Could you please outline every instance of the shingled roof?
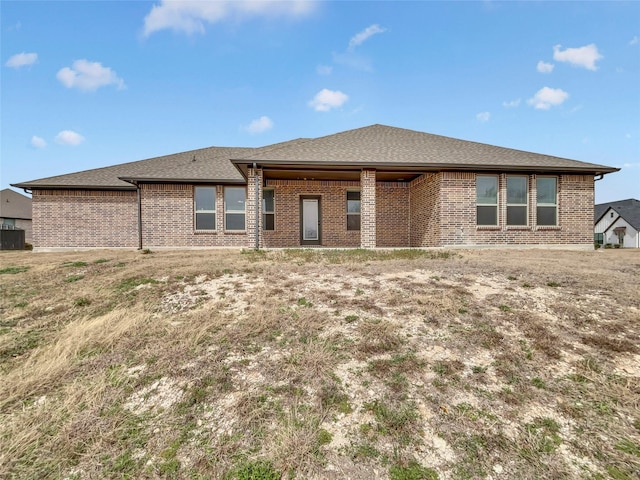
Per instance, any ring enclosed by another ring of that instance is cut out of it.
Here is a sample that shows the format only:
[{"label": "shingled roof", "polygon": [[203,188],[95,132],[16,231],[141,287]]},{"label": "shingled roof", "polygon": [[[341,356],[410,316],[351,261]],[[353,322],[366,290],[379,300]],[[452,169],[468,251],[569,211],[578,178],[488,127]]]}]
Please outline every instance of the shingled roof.
[{"label": "shingled roof", "polygon": [[299,168],[321,165],[328,167],[349,168],[373,167],[382,169],[413,168],[423,170],[453,169],[462,170],[520,170],[552,172],[577,172],[597,175],[617,171],[611,167],[462,140],[410,130],[381,125],[374,125],[313,139],[298,139],[258,148],[226,147],[211,147],[133,162],[19,183],[13,186],[26,189],[48,188],[134,189],[134,184],[141,182],[183,182],[246,183],[242,173],[254,162],[264,165],[275,164],[295,166]]},{"label": "shingled roof", "polygon": [[383,125],[373,125],[293,144],[255,153],[247,157],[231,159],[235,164],[242,165],[255,161],[265,164],[271,163],[296,165],[345,164],[356,166],[393,167],[397,166],[439,169],[445,168],[474,170],[485,169],[501,169],[543,171],[571,171],[598,174],[614,172],[619,169],[564,158],[528,152]]},{"label": "shingled roof", "polygon": [[10,189],[4,189],[0,191],[0,217],[4,218],[8,218],[28,220],[32,220],[32,202],[30,198],[23,195]]},{"label": "shingled roof", "polygon": [[153,180],[211,181],[234,183],[244,183],[244,179],[238,171],[229,161],[229,157],[245,155],[254,149],[250,148],[211,147],[106,167],[51,177],[15,184],[14,186],[21,188],[85,188],[108,189],[134,189],[132,182],[144,179]]},{"label": "shingled roof", "polygon": [[618,213],[621,217],[637,230],[640,230],[640,200],[634,199],[628,199],[619,201],[600,204],[595,205],[594,210],[594,224],[597,224],[608,210],[612,209]]}]

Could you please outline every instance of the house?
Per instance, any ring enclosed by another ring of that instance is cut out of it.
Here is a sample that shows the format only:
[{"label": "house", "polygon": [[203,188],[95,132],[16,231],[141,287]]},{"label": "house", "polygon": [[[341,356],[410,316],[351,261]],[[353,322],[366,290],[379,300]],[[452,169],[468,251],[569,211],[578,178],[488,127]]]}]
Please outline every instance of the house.
[{"label": "house", "polygon": [[28,244],[32,242],[32,199],[11,189],[4,189],[0,191],[0,225],[5,229],[21,229],[25,231],[25,240]]},{"label": "house", "polygon": [[14,184],[33,193],[34,245],[41,249],[59,247],[76,248],[99,247],[153,248],[164,247],[258,247],[269,248],[311,246],[334,247],[430,247],[520,245],[574,246],[592,248],[593,234],[594,177],[619,170],[615,168],[499,147],[382,125],[374,125],[317,138],[302,138],[259,148],[210,147],[156,158]]},{"label": "house", "polygon": [[609,244],[621,246],[618,248],[640,248],[640,201],[636,199],[628,199],[619,201],[595,205],[594,212],[594,242],[599,245]]}]

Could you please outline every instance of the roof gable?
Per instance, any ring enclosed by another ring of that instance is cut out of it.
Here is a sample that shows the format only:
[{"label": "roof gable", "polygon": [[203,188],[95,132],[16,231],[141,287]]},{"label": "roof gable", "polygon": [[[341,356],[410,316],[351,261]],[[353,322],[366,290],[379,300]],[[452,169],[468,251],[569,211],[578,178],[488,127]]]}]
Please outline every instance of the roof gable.
[{"label": "roof gable", "polygon": [[30,198],[10,189],[4,189],[0,191],[0,217],[4,218],[25,219],[29,220],[32,219],[32,202]]},{"label": "roof gable", "polygon": [[611,209],[619,215],[626,221],[636,229],[640,231],[640,200],[632,199],[628,199],[619,201],[600,204],[595,205],[594,210],[594,224],[597,224]]}]

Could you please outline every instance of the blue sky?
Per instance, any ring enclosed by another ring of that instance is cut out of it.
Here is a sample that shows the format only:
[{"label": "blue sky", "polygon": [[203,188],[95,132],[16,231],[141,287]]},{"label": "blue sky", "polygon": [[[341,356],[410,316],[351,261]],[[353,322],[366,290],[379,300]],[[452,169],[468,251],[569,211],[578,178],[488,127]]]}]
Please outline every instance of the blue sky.
[{"label": "blue sky", "polygon": [[18,182],[210,146],[259,146],[300,137],[315,137],[377,123],[623,168],[596,183],[596,203],[640,196],[640,2],[241,2],[45,1],[0,1],[1,55],[1,189]]}]

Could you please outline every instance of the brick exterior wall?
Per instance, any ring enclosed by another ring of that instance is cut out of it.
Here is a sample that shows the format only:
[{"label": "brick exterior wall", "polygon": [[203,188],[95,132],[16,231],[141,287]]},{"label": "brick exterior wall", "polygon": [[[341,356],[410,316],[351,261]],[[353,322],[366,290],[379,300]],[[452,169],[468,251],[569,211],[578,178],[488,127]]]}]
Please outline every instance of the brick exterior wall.
[{"label": "brick exterior wall", "polygon": [[265,187],[274,189],[275,195],[275,231],[262,231],[262,244],[265,248],[294,247],[300,247],[300,195],[320,196],[321,220],[322,227],[321,234],[321,246],[330,247],[360,247],[361,231],[353,230],[347,230],[346,207],[346,191],[351,190],[360,190],[360,181],[315,181],[293,180],[277,180],[267,179]]},{"label": "brick exterior wall", "polygon": [[[442,181],[440,173],[429,173],[421,175],[410,183],[409,200],[409,232],[410,237],[409,245],[412,247],[432,247],[440,245],[441,199],[441,189]],[[445,222],[450,220],[445,217]]]},{"label": "brick exterior wall", "polygon": [[498,226],[476,226],[476,207],[475,174],[462,172],[443,172],[440,203],[441,216],[440,239],[440,246],[467,245],[490,245],[501,244],[516,245],[529,244],[590,245],[593,241],[593,225],[594,179],[589,175],[558,175],[558,226],[536,226],[536,175],[528,175],[529,195],[528,224],[524,226],[506,226],[506,174],[499,174]]},{"label": "brick exterior wall", "polygon": [[376,241],[377,247],[409,247],[410,225],[409,226],[410,212],[410,188],[409,183],[403,182],[377,182],[376,187]]},{"label": "brick exterior wall", "polygon": [[[275,191],[275,230],[260,232],[260,248],[300,247],[300,198],[306,195],[319,197],[321,210],[321,247],[414,247],[528,244],[591,245],[593,238],[594,181],[592,175],[558,175],[558,226],[544,227],[536,225],[536,175],[528,175],[529,185],[528,225],[520,227],[506,226],[506,173],[499,175],[498,226],[476,226],[476,174],[467,172],[427,173],[410,182],[376,182],[375,171],[363,171],[360,181],[263,180],[262,170],[249,169],[245,214],[246,232],[228,232],[224,231],[224,186],[216,185],[216,231],[196,231],[194,216],[194,186],[189,184],[146,184],[141,186],[142,228],[143,247],[208,247],[223,246],[251,248],[255,246],[255,213],[258,208],[259,224],[262,229],[262,184]],[[132,191],[33,190],[33,243],[36,248],[70,247],[138,247],[137,210],[137,193]],[[346,192],[358,189],[361,193],[361,230],[347,230]],[[255,178],[257,174],[259,203],[255,205]]]},{"label": "brick exterior wall", "polygon": [[250,247],[247,232],[224,232],[224,186],[216,184],[216,231],[196,231],[194,215],[194,186],[189,184],[143,184],[141,188],[142,226],[143,248],[164,247],[212,247],[223,246]]},{"label": "brick exterior wall", "polygon": [[137,216],[136,211],[137,199],[135,191],[98,191],[76,190],[32,190],[33,245],[38,248],[69,247],[137,247]]},{"label": "brick exterior wall", "polygon": [[376,248],[376,174],[375,170],[368,170],[366,169],[361,171],[361,219],[360,244],[361,248]]}]

